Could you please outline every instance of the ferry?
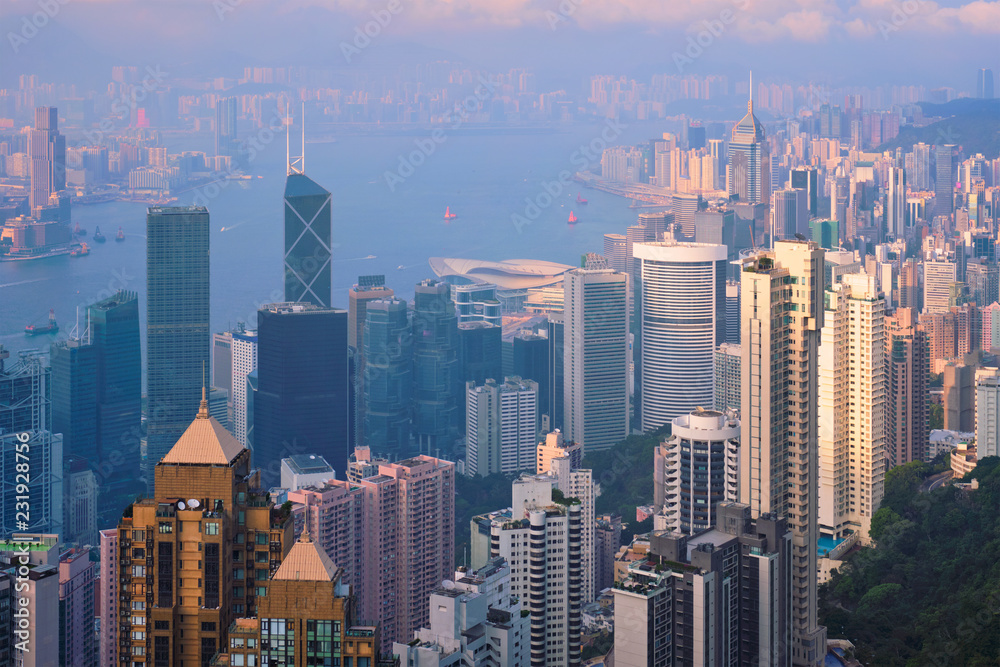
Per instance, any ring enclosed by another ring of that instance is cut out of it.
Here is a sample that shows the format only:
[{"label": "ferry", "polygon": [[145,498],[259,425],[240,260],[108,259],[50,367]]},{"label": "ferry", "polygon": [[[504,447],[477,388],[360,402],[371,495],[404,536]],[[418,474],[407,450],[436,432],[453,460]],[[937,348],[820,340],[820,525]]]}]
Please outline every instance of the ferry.
[{"label": "ferry", "polygon": [[59,332],[59,327],[55,319],[54,310],[50,310],[48,320],[48,324],[44,326],[38,326],[29,324],[25,328],[25,334],[28,336],[32,336]]},{"label": "ferry", "polygon": [[90,251],[88,246],[86,243],[82,243],[79,247],[74,248],[70,253],[70,257],[77,257],[84,256],[88,255]]},{"label": "ferry", "polygon": [[120,225],[115,238],[116,243],[117,242],[122,242],[126,239],[125,238],[123,230],[121,226]]},{"label": "ferry", "polygon": [[580,193],[579,192],[575,201],[579,204],[584,205],[588,204],[588,200],[583,198],[582,197]]},{"label": "ferry", "polygon": [[103,243],[106,241],[106,237],[102,234],[98,225],[95,229],[95,232],[93,236],[93,240],[99,243]]},{"label": "ferry", "polygon": [[575,223],[579,220],[571,210],[568,220],[568,224],[573,224]]},{"label": "ferry", "polygon": [[450,206],[448,206],[447,208],[446,206],[446,211],[444,217],[445,220],[451,220],[457,218],[457,214],[451,213],[450,210]]}]

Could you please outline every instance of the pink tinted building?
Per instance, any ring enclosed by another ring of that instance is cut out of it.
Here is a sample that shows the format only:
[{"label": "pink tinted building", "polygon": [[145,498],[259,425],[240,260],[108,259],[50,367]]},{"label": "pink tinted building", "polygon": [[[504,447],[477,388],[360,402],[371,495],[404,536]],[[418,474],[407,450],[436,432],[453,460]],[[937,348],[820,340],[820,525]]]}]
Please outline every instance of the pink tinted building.
[{"label": "pink tinted building", "polygon": [[335,564],[345,570],[345,581],[354,585],[359,619],[380,625],[383,650],[390,650],[393,642],[408,642],[416,630],[429,624],[428,600],[431,592],[452,576],[454,568],[454,516],[455,470],[454,463],[423,455],[395,463],[378,463],[377,474],[354,482],[332,480],[320,488],[309,488],[289,493],[288,499],[296,504],[295,512],[302,515],[302,524],[326,550]]},{"label": "pink tinted building", "polygon": [[97,564],[91,560],[89,547],[70,549],[61,555],[59,561],[59,594],[61,633],[63,638],[61,665],[93,665],[97,656],[97,650],[93,629],[95,613],[94,580],[97,575]]},{"label": "pink tinted building", "polygon": [[117,577],[119,554],[118,529],[113,528],[100,531],[99,602],[97,606],[100,610],[99,627],[99,667],[118,667],[117,637],[117,622],[116,611],[118,607],[118,584]]}]

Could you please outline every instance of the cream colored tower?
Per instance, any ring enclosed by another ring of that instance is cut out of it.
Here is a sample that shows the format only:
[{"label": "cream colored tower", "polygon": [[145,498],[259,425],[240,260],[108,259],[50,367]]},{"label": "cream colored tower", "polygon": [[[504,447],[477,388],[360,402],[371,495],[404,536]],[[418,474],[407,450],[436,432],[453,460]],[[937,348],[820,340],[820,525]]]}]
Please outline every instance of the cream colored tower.
[{"label": "cream colored tower", "polygon": [[774,250],[745,258],[742,262],[741,284],[741,373],[743,389],[741,400],[740,502],[749,505],[754,518],[770,512],[786,518],[793,535],[793,588],[792,592],[793,662],[797,665],[822,665],[826,648],[826,629],[817,623],[818,468],[817,433],[817,356],[823,320],[824,252],[814,241],[777,241]]}]

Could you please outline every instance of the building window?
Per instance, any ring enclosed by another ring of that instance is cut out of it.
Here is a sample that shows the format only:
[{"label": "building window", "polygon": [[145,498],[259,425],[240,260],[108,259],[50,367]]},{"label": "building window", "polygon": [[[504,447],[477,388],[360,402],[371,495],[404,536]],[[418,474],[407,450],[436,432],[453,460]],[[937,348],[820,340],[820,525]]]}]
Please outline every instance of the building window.
[{"label": "building window", "polygon": [[167,534],[172,533],[172,528],[173,528],[172,524],[165,522],[160,522],[158,525],[158,529],[159,533],[163,534]]},{"label": "building window", "polygon": [[219,535],[219,523],[215,522],[207,522],[205,525],[205,529],[204,533],[207,535]]}]

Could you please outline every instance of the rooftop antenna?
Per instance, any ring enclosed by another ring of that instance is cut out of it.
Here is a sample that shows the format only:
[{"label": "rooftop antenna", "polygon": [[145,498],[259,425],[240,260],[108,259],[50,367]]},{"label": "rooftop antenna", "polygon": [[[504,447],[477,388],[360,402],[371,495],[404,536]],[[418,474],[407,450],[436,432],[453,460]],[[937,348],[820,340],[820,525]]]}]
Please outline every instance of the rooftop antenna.
[{"label": "rooftop antenna", "polygon": [[289,117],[286,123],[286,153],[287,175],[300,174],[304,174],[304,147],[305,143],[304,134],[304,101],[303,104],[303,113],[302,144],[302,153],[298,156],[290,156],[290,139],[289,135],[290,131],[289,125],[293,122],[293,117]]},{"label": "rooftop antenna", "polygon": [[301,104],[302,125],[301,136],[301,146],[300,165],[302,173],[304,173],[304,165],[305,143],[305,114],[304,99]]},{"label": "rooftop antenna", "polygon": [[752,114],[753,112],[753,93],[752,72],[751,68],[749,76],[749,93],[748,108],[748,112]]}]

